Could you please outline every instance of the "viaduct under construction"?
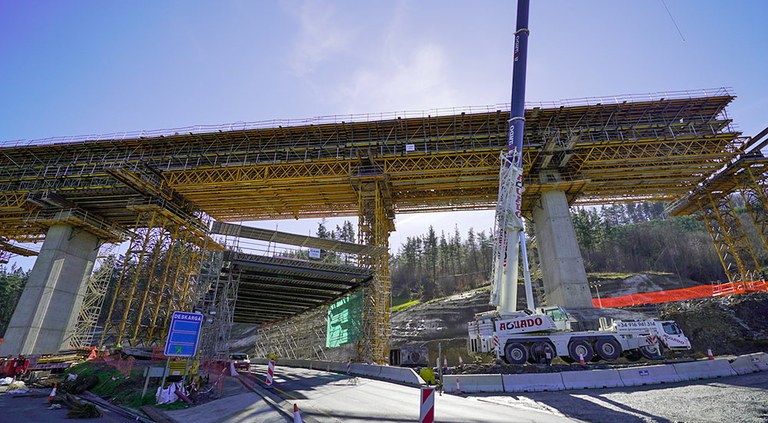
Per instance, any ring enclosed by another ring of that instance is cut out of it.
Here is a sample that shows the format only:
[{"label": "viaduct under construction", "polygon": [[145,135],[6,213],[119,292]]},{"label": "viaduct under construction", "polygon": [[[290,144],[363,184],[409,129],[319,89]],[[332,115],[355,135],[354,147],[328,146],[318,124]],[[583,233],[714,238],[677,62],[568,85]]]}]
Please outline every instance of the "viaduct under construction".
[{"label": "viaduct under construction", "polygon": [[[242,321],[280,329],[262,335],[282,338],[274,344],[322,343],[322,333],[289,334],[289,325],[268,325],[294,317],[323,321],[318,308],[357,292],[362,305],[359,340],[353,343],[358,359],[385,362],[388,356],[390,292],[388,240],[398,213],[493,209],[498,198],[500,155],[507,146],[509,106],[439,110],[428,113],[364,115],[218,126],[7,143],[0,144],[0,247],[4,255],[39,255],[10,323],[0,354],[43,353],[89,344],[147,346],[163,343],[172,310],[199,310],[216,319],[202,350],[214,353],[225,350],[228,324]],[[748,287],[766,280],[754,251],[768,247],[768,159],[760,152],[766,132],[747,138],[735,130],[725,108],[735,98],[726,88],[696,91],[586,99],[527,105],[525,120],[523,214],[533,227],[547,301],[573,309],[591,307],[591,297],[569,213],[569,206],[646,201],[667,201],[671,215],[699,214],[706,223],[729,281]],[[338,216],[357,216],[359,245],[239,226],[232,222]],[[292,260],[268,255],[251,255],[227,246],[221,237],[240,237],[337,251],[352,258],[354,265]],[[741,192],[763,245],[750,245],[729,194]],[[120,258],[106,254],[118,244],[129,246]],[[28,248],[26,243],[43,241],[39,253]]]}]

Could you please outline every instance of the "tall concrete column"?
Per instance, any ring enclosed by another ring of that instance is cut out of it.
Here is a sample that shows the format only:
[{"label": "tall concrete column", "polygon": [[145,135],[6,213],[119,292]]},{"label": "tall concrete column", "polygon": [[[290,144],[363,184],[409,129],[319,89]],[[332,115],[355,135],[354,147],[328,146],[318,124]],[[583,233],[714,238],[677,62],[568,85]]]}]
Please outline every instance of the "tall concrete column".
[{"label": "tall concrete column", "polygon": [[5,335],[5,342],[0,345],[0,356],[23,354],[52,353],[69,347],[68,337],[73,332],[84,297],[89,277],[98,252],[98,237],[68,225],[56,225],[49,229],[26,286],[17,304]]},{"label": "tall concrete column", "polygon": [[559,305],[569,309],[593,308],[592,300],[584,265],[576,237],[566,197],[563,191],[549,191],[541,195],[541,207],[534,207],[533,216],[542,271],[543,280],[547,305]]}]

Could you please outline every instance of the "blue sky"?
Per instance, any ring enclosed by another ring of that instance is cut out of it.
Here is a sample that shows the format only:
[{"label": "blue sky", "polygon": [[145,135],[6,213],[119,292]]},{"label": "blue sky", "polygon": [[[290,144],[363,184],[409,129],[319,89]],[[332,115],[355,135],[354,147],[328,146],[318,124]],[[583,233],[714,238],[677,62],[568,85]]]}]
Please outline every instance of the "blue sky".
[{"label": "blue sky", "polygon": [[[304,118],[342,114],[425,110],[449,107],[490,105],[509,102],[516,1],[467,1],[448,0],[388,1],[36,1],[0,0],[0,141],[181,127],[189,125]],[[729,111],[738,129],[751,136],[768,126],[768,54],[767,2],[701,0],[594,1],[534,0],[531,5],[527,101],[536,101],[728,87],[738,96]],[[493,226],[491,212],[482,213],[399,216],[391,241],[395,250],[404,237],[424,233],[430,223],[450,234],[457,223],[463,235],[469,226],[486,230]],[[266,227],[301,233],[314,231],[317,222],[264,223]]]}]

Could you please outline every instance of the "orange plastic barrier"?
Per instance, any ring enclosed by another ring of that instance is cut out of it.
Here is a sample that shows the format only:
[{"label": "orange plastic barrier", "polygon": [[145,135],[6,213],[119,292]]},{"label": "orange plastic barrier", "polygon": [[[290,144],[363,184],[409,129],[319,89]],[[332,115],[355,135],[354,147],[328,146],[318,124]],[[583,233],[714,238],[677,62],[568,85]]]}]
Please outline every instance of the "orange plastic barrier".
[{"label": "orange plastic barrier", "polygon": [[763,281],[758,282],[736,283],[729,283],[709,285],[703,285],[687,288],[626,295],[626,296],[604,298],[598,299],[593,297],[593,305],[596,307],[619,307],[670,302],[724,295],[741,294],[748,292],[768,291],[768,285]]}]

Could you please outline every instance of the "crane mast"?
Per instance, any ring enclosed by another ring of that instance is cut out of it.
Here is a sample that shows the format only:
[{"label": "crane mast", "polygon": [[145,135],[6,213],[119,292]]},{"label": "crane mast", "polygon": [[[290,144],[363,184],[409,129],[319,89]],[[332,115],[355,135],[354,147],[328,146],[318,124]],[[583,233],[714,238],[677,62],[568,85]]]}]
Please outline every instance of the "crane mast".
[{"label": "crane mast", "polygon": [[535,310],[529,271],[523,219],[521,212],[523,185],[523,150],[525,87],[527,61],[529,0],[518,0],[516,30],[515,34],[512,89],[508,141],[506,154],[502,153],[499,180],[499,191],[495,216],[495,225],[494,262],[492,271],[491,304],[496,306],[499,313],[513,313],[517,311],[518,256],[522,256],[527,306],[529,310]]}]

